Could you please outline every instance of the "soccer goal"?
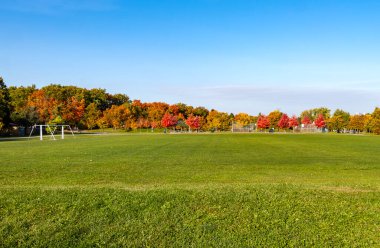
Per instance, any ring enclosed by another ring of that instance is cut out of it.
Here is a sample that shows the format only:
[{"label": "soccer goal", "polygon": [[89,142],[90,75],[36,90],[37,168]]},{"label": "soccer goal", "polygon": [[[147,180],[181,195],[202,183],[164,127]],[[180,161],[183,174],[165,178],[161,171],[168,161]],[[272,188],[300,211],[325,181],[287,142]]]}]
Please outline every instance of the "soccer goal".
[{"label": "soccer goal", "polygon": [[51,140],[56,140],[56,136],[59,135],[60,135],[62,140],[63,139],[65,138],[65,130],[71,131],[70,132],[73,137],[75,137],[70,125],[54,125],[56,124],[48,125],[49,124],[43,125],[37,125],[37,124],[33,126],[29,136],[30,139],[33,134],[33,132],[39,130],[40,141],[41,140],[42,141],[44,136],[43,133],[44,129],[46,132]]},{"label": "soccer goal", "polygon": [[246,125],[242,125],[238,123],[234,122],[233,124],[232,122],[232,126],[231,131],[234,132],[253,132],[255,129],[255,124],[253,123]]}]

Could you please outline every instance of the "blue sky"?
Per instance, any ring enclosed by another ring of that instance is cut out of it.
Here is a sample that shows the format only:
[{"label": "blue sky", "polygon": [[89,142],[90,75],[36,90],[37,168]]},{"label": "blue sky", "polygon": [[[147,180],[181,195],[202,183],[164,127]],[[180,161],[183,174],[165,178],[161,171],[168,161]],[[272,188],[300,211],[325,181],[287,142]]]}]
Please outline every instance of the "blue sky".
[{"label": "blue sky", "polygon": [[113,93],[126,93],[133,99],[148,101],[182,102],[196,106],[204,106],[228,112],[246,112],[253,114],[279,109],[290,114],[299,114],[302,110],[315,107],[326,106],[332,109],[342,108],[352,113],[371,112],[380,102],[380,1],[372,0],[207,0],[2,0],[0,6],[0,74],[8,85],[26,85],[35,84],[39,87],[52,83],[75,85],[88,88],[101,87]]}]

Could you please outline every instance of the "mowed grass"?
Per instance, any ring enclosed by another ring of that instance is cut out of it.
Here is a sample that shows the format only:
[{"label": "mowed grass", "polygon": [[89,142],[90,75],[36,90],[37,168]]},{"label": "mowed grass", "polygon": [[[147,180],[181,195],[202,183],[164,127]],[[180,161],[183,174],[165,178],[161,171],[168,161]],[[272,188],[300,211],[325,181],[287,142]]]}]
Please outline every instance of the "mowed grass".
[{"label": "mowed grass", "polygon": [[220,247],[347,246],[380,247],[380,137],[374,136],[327,135],[211,134],[175,135],[151,134],[122,135],[82,136],[55,141],[44,140],[0,141],[0,246],[132,246]]}]

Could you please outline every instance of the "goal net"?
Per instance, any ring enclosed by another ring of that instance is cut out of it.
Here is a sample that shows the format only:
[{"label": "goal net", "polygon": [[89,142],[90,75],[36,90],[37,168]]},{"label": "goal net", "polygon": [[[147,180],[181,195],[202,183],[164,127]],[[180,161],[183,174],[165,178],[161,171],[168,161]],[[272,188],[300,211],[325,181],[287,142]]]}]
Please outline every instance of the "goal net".
[{"label": "goal net", "polygon": [[246,125],[242,125],[236,122],[232,123],[232,126],[231,131],[234,132],[253,132],[255,129],[255,124],[253,123]]}]

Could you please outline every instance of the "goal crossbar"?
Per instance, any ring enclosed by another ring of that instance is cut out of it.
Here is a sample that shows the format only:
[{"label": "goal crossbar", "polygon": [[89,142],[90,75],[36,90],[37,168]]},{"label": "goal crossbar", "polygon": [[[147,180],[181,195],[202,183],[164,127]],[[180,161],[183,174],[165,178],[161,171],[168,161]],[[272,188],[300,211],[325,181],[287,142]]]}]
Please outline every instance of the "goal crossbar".
[{"label": "goal crossbar", "polygon": [[68,129],[71,133],[72,136],[75,137],[70,125],[60,125],[50,124],[52,125],[47,124],[43,125],[39,125],[35,124],[32,128],[32,129],[29,135],[29,137],[30,139],[33,133],[35,129],[36,131],[38,126],[39,128],[39,134],[41,142],[43,139],[43,130],[44,126],[46,128],[48,133],[49,133],[50,139],[55,140],[56,140],[55,133],[57,130],[61,129],[61,139],[63,139],[65,138],[64,133],[65,128],[69,128]]}]

